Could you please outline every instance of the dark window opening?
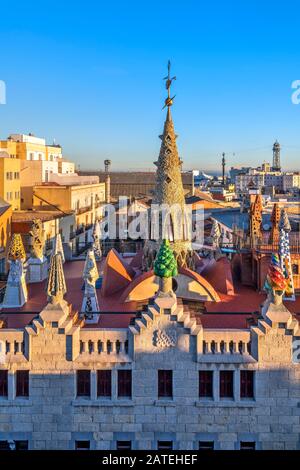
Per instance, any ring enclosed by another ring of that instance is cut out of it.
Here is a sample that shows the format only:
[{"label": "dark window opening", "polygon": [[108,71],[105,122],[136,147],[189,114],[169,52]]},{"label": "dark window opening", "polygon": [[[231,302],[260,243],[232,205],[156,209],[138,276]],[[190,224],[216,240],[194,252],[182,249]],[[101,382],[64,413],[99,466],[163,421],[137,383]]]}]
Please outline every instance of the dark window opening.
[{"label": "dark window opening", "polygon": [[90,397],[90,370],[78,370],[77,373],[77,396],[80,397]]},{"label": "dark window opening", "polygon": [[240,394],[241,398],[253,398],[254,396],[254,371],[242,370],[240,373]]},{"label": "dark window opening", "polygon": [[165,398],[167,397],[172,398],[173,394],[172,385],[172,371],[170,370],[158,370],[158,397],[161,398]]},{"label": "dark window opening", "polygon": [[173,442],[171,441],[158,441],[157,448],[159,450],[173,450]]},{"label": "dark window opening", "polygon": [[7,451],[11,450],[10,446],[8,442],[9,441],[0,441],[0,451],[4,451],[8,450]]},{"label": "dark window opening", "polygon": [[223,398],[233,398],[233,371],[226,371],[222,370],[224,371],[220,371],[220,397]]},{"label": "dark window opening", "polygon": [[131,398],[132,394],[132,375],[131,370],[118,370],[118,397],[122,397]]},{"label": "dark window opening", "polygon": [[214,450],[214,441],[199,441],[199,450]]},{"label": "dark window opening", "polygon": [[131,445],[131,441],[117,441],[116,449],[119,450],[131,450],[132,446]]},{"label": "dark window opening", "polygon": [[213,396],[213,371],[199,371],[199,397],[205,397],[212,398]]},{"label": "dark window opening", "polygon": [[89,450],[90,448],[90,441],[88,441],[76,440],[75,443],[75,450]]},{"label": "dark window opening", "polygon": [[6,370],[0,370],[0,396],[5,397],[9,396],[8,395],[8,371]]},{"label": "dark window opening", "polygon": [[16,450],[20,451],[24,450],[28,450],[28,441],[26,440],[15,440],[17,441],[11,440],[9,441],[5,440],[7,441],[0,441],[0,451],[12,451]]},{"label": "dark window opening", "polygon": [[111,397],[111,370],[98,370],[97,373],[97,396],[100,397]]},{"label": "dark window opening", "polygon": [[29,395],[29,371],[27,370],[20,370],[16,372],[16,396],[19,397],[28,397]]},{"label": "dark window opening", "polygon": [[292,264],[292,274],[294,275],[298,275],[299,273],[299,265],[297,264]]},{"label": "dark window opening", "polygon": [[15,441],[15,450],[20,451],[24,451],[28,450],[28,441],[26,440],[20,440],[18,441],[19,440]]},{"label": "dark window opening", "polygon": [[256,446],[256,443],[254,442],[249,442],[241,441],[240,444],[240,450],[255,450]]}]

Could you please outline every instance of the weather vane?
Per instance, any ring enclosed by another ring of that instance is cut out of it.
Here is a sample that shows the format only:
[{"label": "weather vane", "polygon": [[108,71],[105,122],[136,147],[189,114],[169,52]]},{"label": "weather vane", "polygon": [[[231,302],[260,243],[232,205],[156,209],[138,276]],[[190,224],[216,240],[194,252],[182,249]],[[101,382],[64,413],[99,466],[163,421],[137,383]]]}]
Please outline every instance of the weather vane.
[{"label": "weather vane", "polygon": [[166,88],[168,92],[168,96],[165,100],[165,103],[162,109],[166,108],[164,107],[168,107],[172,106],[173,102],[174,99],[176,95],[175,94],[172,98],[170,95],[170,91],[171,85],[173,80],[176,80],[176,76],[175,76],[171,78],[170,74],[171,64],[170,59],[168,62],[168,75],[162,80],[166,80]]}]

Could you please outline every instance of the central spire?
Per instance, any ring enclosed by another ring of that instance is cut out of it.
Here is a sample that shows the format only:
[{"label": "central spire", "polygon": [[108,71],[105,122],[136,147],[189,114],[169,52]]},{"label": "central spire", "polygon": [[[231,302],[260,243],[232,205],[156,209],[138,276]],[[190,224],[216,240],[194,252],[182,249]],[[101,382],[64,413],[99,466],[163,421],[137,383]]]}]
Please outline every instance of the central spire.
[{"label": "central spire", "polygon": [[177,134],[176,136],[170,109],[173,104],[173,102],[175,95],[171,97],[171,87],[173,80],[176,80],[176,77],[171,77],[170,71],[171,67],[170,61],[168,61],[168,75],[164,78],[168,95],[164,103],[163,109],[167,107],[167,114],[164,126],[163,134],[159,136],[162,142],[158,159],[154,164],[157,166],[157,170],[155,198],[155,202],[161,204],[179,204],[182,208],[185,202],[184,193],[181,175],[181,170],[182,162],[179,157],[176,142]]},{"label": "central spire", "polygon": [[[161,211],[167,209],[169,215],[166,217],[160,217],[159,224],[159,241],[154,236],[151,240],[157,240],[145,244],[144,251],[144,256],[145,264],[149,270],[153,265],[153,261],[163,240],[168,238],[172,250],[179,266],[192,266],[192,260],[191,241],[189,238],[188,230],[185,218],[185,197],[181,174],[182,162],[179,156],[176,143],[177,135],[176,136],[170,109],[173,104],[175,95],[171,96],[171,86],[176,77],[171,75],[171,65],[169,60],[168,65],[168,74],[164,79],[166,82],[167,96],[163,108],[167,108],[167,113],[164,125],[163,134],[159,136],[161,140],[161,145],[158,160],[153,163],[157,166],[156,177],[156,185],[153,199],[153,203],[160,206]],[[156,233],[155,227],[151,227],[151,234]]]}]

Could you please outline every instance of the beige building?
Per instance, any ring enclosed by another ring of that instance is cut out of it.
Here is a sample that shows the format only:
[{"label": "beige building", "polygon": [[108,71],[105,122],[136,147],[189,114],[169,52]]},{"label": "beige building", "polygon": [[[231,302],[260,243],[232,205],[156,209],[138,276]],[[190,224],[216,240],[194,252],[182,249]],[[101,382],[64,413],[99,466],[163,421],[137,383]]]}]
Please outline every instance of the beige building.
[{"label": "beige building", "polygon": [[14,155],[17,158],[24,160],[45,160],[54,161],[62,158],[62,150],[60,145],[52,144],[54,145],[47,145],[45,139],[36,137],[32,134],[12,134],[5,140],[0,141],[0,148],[4,148],[8,149],[9,153]]},{"label": "beige building", "polygon": [[[96,220],[101,218],[103,205],[105,202],[105,183],[87,182],[87,177],[84,177],[84,184],[73,184],[76,181],[72,175],[70,184],[47,183],[35,186],[33,196],[33,209],[41,211],[50,211],[57,210],[63,213],[68,213],[73,212],[75,215],[74,226],[70,228],[70,236],[73,252],[78,253],[85,248],[92,239],[92,228]],[[92,176],[91,181],[96,181]]]},{"label": "beige building", "polygon": [[62,176],[66,175],[69,176],[74,173],[75,163],[66,161],[34,160],[20,160],[20,164],[21,170],[20,169],[21,187],[21,208],[25,210],[32,208],[33,200],[33,194],[34,186],[51,181],[53,177],[57,175]]},{"label": "beige building", "polygon": [[20,160],[10,155],[5,151],[0,151],[0,197],[2,198],[10,204],[13,210],[17,210],[20,209],[20,168]]},{"label": "beige building", "polygon": [[[12,209],[9,203],[0,198],[0,276],[7,273],[7,265],[6,261],[7,251],[8,246],[11,235],[11,225]],[[0,286],[1,288],[1,283]]]},{"label": "beige building", "polygon": [[300,186],[300,172],[297,172],[293,173],[285,173],[283,176],[283,189],[285,192],[288,191],[298,190],[299,192]]}]

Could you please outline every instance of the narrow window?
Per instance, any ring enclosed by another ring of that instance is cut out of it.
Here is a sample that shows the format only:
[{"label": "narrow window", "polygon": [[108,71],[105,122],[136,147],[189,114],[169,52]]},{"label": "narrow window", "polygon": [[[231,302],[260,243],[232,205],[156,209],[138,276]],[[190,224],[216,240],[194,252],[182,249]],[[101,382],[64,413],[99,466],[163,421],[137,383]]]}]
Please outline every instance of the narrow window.
[{"label": "narrow window", "polygon": [[75,444],[75,450],[89,450],[90,448],[90,441],[84,441],[80,440],[79,442],[79,440],[77,441],[76,439]]},{"label": "narrow window", "polygon": [[3,397],[7,397],[8,395],[8,371],[6,370],[0,370],[0,396]]},{"label": "narrow window", "polygon": [[299,266],[297,264],[293,264],[292,267],[292,274],[294,275],[298,275],[299,273]]},{"label": "narrow window", "polygon": [[214,450],[214,441],[199,441],[199,450]]},{"label": "narrow window", "polygon": [[233,371],[226,371],[222,370],[224,371],[220,371],[220,397],[223,398],[233,398]]},{"label": "narrow window", "polygon": [[15,450],[20,451],[24,451],[28,450],[28,441],[26,440],[16,440],[15,443]]},{"label": "narrow window", "polygon": [[132,446],[131,445],[131,441],[117,441],[116,448],[118,450],[131,450]]},{"label": "narrow window", "polygon": [[240,444],[240,450],[255,450],[256,448],[256,444],[255,442],[251,442],[241,441]]},{"label": "narrow window", "polygon": [[7,451],[11,450],[9,445],[8,441],[0,441],[0,451]]},{"label": "narrow window", "polygon": [[20,370],[16,372],[16,396],[19,397],[28,397],[29,395],[29,371],[27,370]]},{"label": "narrow window", "polygon": [[100,397],[111,397],[111,370],[98,370],[97,373],[97,396]]},{"label": "narrow window", "polygon": [[213,398],[213,371],[199,371],[199,397]]},{"label": "narrow window", "polygon": [[158,370],[158,397],[161,398],[165,398],[167,397],[172,398],[173,394],[172,385],[172,371],[170,370]]},{"label": "narrow window", "polygon": [[118,397],[122,397],[131,398],[132,394],[132,377],[131,370],[118,370]]},{"label": "narrow window", "polygon": [[80,397],[90,397],[90,370],[78,370],[77,373],[77,396]]},{"label": "narrow window", "polygon": [[253,398],[254,396],[254,371],[242,370],[240,373],[240,394],[241,398]]},{"label": "narrow window", "polygon": [[173,442],[171,441],[158,441],[157,445],[157,449],[160,450],[173,450]]}]

